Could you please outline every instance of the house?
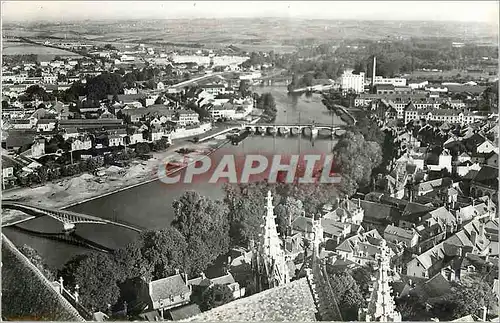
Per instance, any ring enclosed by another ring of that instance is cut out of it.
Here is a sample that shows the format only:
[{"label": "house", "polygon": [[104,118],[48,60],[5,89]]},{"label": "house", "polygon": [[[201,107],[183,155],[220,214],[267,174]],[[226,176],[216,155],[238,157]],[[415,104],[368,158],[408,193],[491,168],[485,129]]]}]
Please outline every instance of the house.
[{"label": "house", "polygon": [[424,220],[430,216],[430,212],[435,208],[424,205],[417,203],[411,202],[408,203],[403,211],[401,216],[399,220],[398,227],[409,229],[415,228],[419,224]]},{"label": "house", "polygon": [[[320,222],[310,217],[301,216],[297,216],[291,223],[291,230],[293,235],[297,233],[301,233],[304,238],[313,241],[316,234],[314,230],[314,226]],[[320,240],[324,240],[324,233],[321,233]],[[322,226],[320,226],[320,231],[322,230]]]},{"label": "house", "polygon": [[336,209],[328,212],[323,215],[323,219],[329,219],[343,223],[349,223],[357,225],[361,225],[364,217],[364,211],[361,205],[361,200],[353,201],[348,199],[341,201]]},{"label": "house", "polygon": [[417,197],[428,193],[432,191],[437,189],[446,188],[452,185],[453,183],[451,179],[452,178],[450,178],[446,177],[433,180],[420,183],[415,186],[413,190]]},{"label": "house", "polygon": [[56,121],[58,120],[52,119],[39,119],[37,123],[37,131],[40,132],[49,132],[54,130],[56,126]]},{"label": "house", "polygon": [[177,112],[178,122],[179,124],[183,126],[197,124],[199,123],[199,117],[198,113],[195,112],[190,110],[181,110]]},{"label": "house", "polygon": [[498,167],[498,156],[499,156],[497,152],[495,151],[491,151],[485,158],[485,164],[489,166]]},{"label": "house", "polygon": [[390,174],[384,176],[380,178],[376,181],[376,188],[385,193],[386,193],[392,197],[400,199],[405,196],[405,187],[407,183],[408,177],[405,173],[400,175],[398,171],[395,171]]},{"label": "house", "polygon": [[165,130],[163,127],[159,126],[152,126],[151,128],[150,126],[149,137],[149,141],[158,141],[162,139],[165,134]]},{"label": "house", "polygon": [[487,154],[496,151],[494,152],[498,152],[498,147],[495,146],[490,140],[486,139],[484,139],[486,140],[482,143],[476,146],[475,151],[477,153],[483,154]]},{"label": "house", "polygon": [[24,130],[31,129],[33,125],[32,126],[32,122],[28,119],[14,119],[9,121],[13,129]]},{"label": "house", "polygon": [[135,129],[133,133],[129,135],[129,142],[130,144],[134,144],[147,141],[144,138],[143,132],[138,131],[138,129]]},{"label": "house", "polygon": [[149,310],[159,310],[161,314],[160,317],[165,317],[165,311],[167,310],[185,305],[189,303],[192,292],[192,288],[188,284],[187,279],[177,272],[175,275],[148,282],[149,304]]},{"label": "house", "polygon": [[445,276],[444,272],[438,272],[428,280],[422,283],[418,284],[412,291],[412,293],[417,295],[423,299],[426,300],[431,298],[435,298],[440,297],[449,293],[452,291],[451,285],[449,280]]},{"label": "house", "polygon": [[14,175],[14,162],[11,160],[2,155],[2,187],[3,189],[11,187],[15,185],[16,179]]},{"label": "house", "polygon": [[214,106],[209,110],[211,117],[215,120],[222,119],[220,118],[225,118],[231,120],[235,118],[236,110],[233,104],[228,102],[225,103],[221,105],[219,105]]},{"label": "house", "polygon": [[[169,310],[167,315],[166,318],[167,320],[178,321],[184,320],[191,317],[201,314],[201,310],[197,304],[191,304],[180,307]],[[158,318],[154,318],[154,320],[159,320],[159,316]]]},{"label": "house", "polygon": [[456,212],[457,223],[460,225],[463,223],[466,223],[474,219],[490,218],[496,215],[495,208],[494,204],[490,202],[490,206],[484,203],[475,204],[473,199],[473,204],[469,205],[459,208]]},{"label": "house", "polygon": [[444,268],[444,262],[447,252],[451,252],[450,256],[455,256],[455,252],[452,252],[447,248],[445,248],[445,242],[443,241],[435,246],[410,260],[406,265],[407,275],[412,276],[425,278],[429,278],[441,271],[442,268]]},{"label": "house", "polygon": [[124,146],[125,142],[125,138],[122,136],[115,134],[113,134],[108,136],[109,143],[108,146],[111,147]]},{"label": "house", "polygon": [[226,93],[226,90],[227,84],[220,83],[218,84],[205,84],[200,86],[200,89],[212,95],[217,96],[215,95]]},{"label": "house", "polygon": [[405,229],[392,225],[388,225],[384,231],[384,235],[383,236],[386,241],[391,242],[396,244],[401,243],[407,248],[411,249],[417,245],[419,237],[416,230]]},{"label": "house", "polygon": [[37,138],[33,143],[33,144],[31,147],[31,156],[35,158],[43,156],[45,153],[45,139],[43,138]]},{"label": "house", "polygon": [[67,120],[60,120],[58,124],[59,129],[65,129],[72,128],[90,130],[115,129],[123,127],[123,121],[118,119],[69,119]]},{"label": "house", "polygon": [[86,135],[85,135],[74,138],[75,137],[73,137],[67,140],[71,145],[71,151],[76,151],[87,150],[92,148],[92,141],[90,137]]},{"label": "house", "polygon": [[[381,243],[383,240],[382,236],[375,229],[364,233],[353,236],[346,239],[335,248],[336,253],[344,260],[349,260],[360,265],[366,265],[370,263],[375,264],[381,251]],[[394,258],[402,253],[402,248],[390,242],[386,244],[390,247],[390,258]]]},{"label": "house", "polygon": [[452,170],[452,157],[450,153],[447,149],[444,149],[441,153],[438,158],[438,163],[439,164],[435,165],[428,164],[428,169],[432,171],[440,171],[443,169],[447,169],[451,174]]},{"label": "house", "polygon": [[478,163],[474,163],[469,160],[456,164],[455,168],[455,172],[458,176],[463,177],[468,174],[471,170],[478,171],[481,169],[481,165]]},{"label": "house", "polygon": [[488,166],[490,165],[484,165],[472,180],[470,184],[470,196],[475,197],[488,196],[489,198],[496,199],[498,192],[498,167]]},{"label": "house", "polygon": [[362,224],[363,228],[368,231],[368,230],[377,229],[381,233],[383,233],[387,225],[395,222],[401,215],[399,209],[390,205],[368,201],[361,200],[360,203],[364,213]]},{"label": "house", "polygon": [[62,134],[63,138],[66,140],[70,139],[71,138],[76,138],[80,136],[80,134],[76,128],[65,128],[67,129],[63,129]]},{"label": "house", "polygon": [[215,285],[223,285],[228,287],[233,293],[234,300],[243,297],[245,293],[245,288],[240,288],[240,285],[235,280],[233,276],[230,272],[226,272],[226,274],[219,277],[213,278],[207,278],[203,272],[199,277],[188,280],[188,285],[192,287],[193,293],[196,292],[202,293],[205,289],[211,288]]},{"label": "house", "polygon": [[446,239],[446,228],[441,224],[437,222],[429,221],[424,221],[422,224],[418,225],[415,229],[419,237],[418,243],[415,249],[418,254],[420,254],[432,248],[442,242]]}]

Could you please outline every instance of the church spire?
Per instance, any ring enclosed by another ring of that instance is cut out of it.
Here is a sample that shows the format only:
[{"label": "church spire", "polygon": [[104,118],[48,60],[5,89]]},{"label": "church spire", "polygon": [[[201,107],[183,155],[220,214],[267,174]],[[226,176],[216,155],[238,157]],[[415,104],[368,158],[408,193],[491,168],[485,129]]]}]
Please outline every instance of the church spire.
[{"label": "church spire", "polygon": [[264,217],[263,231],[261,235],[261,249],[258,257],[260,257],[262,261],[258,261],[264,266],[259,270],[266,276],[268,284],[270,288],[284,284],[289,282],[290,278],[289,277],[288,269],[286,265],[285,254],[282,246],[283,244],[279,236],[278,235],[274,212],[273,199],[271,192],[268,190],[267,198],[266,213]]},{"label": "church spire", "polygon": [[381,253],[380,253],[378,261],[378,272],[374,283],[372,292],[368,303],[368,307],[361,311],[359,321],[401,322],[401,314],[395,310],[396,306],[391,294],[392,290],[389,284],[391,277],[389,276],[390,266],[389,248],[385,240],[382,240],[380,244]]}]

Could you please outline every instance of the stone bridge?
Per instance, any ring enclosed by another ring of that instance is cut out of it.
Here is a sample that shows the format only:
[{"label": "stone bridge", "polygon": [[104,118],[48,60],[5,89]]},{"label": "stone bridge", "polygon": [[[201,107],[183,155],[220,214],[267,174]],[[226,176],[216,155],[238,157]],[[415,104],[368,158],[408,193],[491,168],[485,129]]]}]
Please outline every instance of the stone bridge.
[{"label": "stone bridge", "polygon": [[337,125],[325,124],[242,124],[240,129],[246,129],[252,133],[258,133],[262,135],[269,134],[275,135],[278,134],[286,136],[287,135],[291,135],[308,134],[314,136],[318,135],[320,131],[325,132],[334,137],[343,135],[345,132],[345,127]]}]

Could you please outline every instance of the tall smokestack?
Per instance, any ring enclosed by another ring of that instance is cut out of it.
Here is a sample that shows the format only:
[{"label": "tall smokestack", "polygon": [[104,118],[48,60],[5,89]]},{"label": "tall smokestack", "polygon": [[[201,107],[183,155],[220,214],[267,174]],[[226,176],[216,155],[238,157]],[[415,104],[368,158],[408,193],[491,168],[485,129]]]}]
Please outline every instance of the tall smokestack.
[{"label": "tall smokestack", "polygon": [[373,59],[372,77],[372,88],[374,88],[375,84],[376,68],[376,56],[374,56]]}]

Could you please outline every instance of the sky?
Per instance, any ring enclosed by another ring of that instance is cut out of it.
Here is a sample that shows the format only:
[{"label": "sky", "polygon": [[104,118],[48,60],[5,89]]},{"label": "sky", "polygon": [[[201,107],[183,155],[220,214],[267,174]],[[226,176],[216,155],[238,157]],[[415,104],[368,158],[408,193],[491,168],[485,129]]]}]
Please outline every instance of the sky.
[{"label": "sky", "polygon": [[371,20],[420,20],[488,22],[497,25],[499,17],[499,1],[493,1],[98,1],[2,1],[2,18],[6,21],[31,21],[40,20],[63,21],[90,19],[146,19],[225,18],[276,17],[292,17],[312,19],[348,19]]}]

